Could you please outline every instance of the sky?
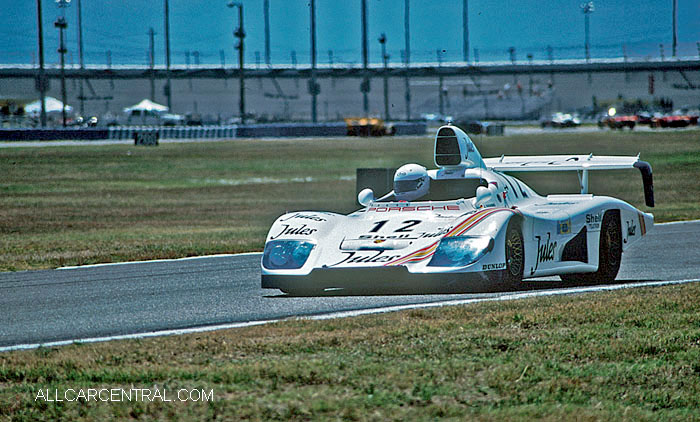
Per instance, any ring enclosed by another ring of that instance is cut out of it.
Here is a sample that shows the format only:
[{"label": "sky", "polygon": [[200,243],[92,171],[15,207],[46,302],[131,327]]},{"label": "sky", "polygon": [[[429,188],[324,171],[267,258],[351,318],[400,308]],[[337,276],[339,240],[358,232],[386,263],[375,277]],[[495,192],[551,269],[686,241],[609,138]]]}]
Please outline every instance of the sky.
[{"label": "sky", "polygon": [[[582,58],[584,54],[584,18],[580,8],[582,0],[520,0],[514,1],[468,0],[470,59],[474,59],[474,48],[478,49],[480,61],[508,60],[508,47],[515,47],[517,60],[524,60],[529,53],[537,60],[547,59],[547,46],[553,46],[554,58]],[[83,34],[86,63],[106,64],[108,50],[113,64],[147,64],[150,26],[155,30],[155,53],[157,65],[165,62],[164,43],[163,0],[82,0]],[[623,43],[632,57],[659,56],[659,44],[663,44],[666,57],[671,55],[672,25],[672,0],[595,0],[595,11],[590,17],[590,36],[593,57],[621,57]],[[222,49],[227,65],[238,63],[232,33],[237,24],[236,10],[226,7],[227,0],[170,0],[171,62],[185,64],[187,52],[199,51],[200,63],[220,64]],[[410,0],[411,59],[415,62],[436,62],[438,49],[444,61],[459,61],[463,58],[462,26],[462,0]],[[335,63],[361,63],[360,0],[316,0],[317,40],[317,62],[328,63],[330,49]],[[310,62],[309,0],[270,0],[271,56],[273,63],[290,63],[293,50],[299,64]],[[0,0],[0,63],[35,63],[37,59],[37,0]],[[391,62],[400,62],[404,41],[404,0],[367,0],[370,62],[381,62],[379,35],[385,33]],[[696,0],[678,0],[678,27],[679,55],[699,55],[696,42],[700,41],[700,2]],[[263,0],[240,0],[244,6],[246,62],[256,63],[256,51],[262,62],[264,54]],[[54,0],[42,0],[46,63],[58,63],[58,31],[52,24],[61,13]],[[69,26],[67,32],[68,63],[77,63],[77,0],[64,10]]]}]

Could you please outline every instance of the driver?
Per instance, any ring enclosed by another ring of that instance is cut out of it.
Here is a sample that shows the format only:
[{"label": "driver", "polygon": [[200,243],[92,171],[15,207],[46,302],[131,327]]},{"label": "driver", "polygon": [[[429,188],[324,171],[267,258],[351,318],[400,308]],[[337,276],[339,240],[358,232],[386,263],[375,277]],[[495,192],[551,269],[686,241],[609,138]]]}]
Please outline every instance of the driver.
[{"label": "driver", "polygon": [[394,175],[394,196],[397,201],[414,201],[424,196],[428,193],[430,184],[430,178],[425,167],[417,164],[406,164],[399,168]]}]

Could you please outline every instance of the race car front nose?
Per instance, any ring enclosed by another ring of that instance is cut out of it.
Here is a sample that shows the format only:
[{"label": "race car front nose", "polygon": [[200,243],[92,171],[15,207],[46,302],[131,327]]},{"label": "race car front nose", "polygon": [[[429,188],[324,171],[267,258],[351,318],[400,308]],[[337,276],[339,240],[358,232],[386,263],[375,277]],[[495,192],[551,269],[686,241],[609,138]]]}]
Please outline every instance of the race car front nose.
[{"label": "race car front nose", "polygon": [[452,237],[446,237],[441,240],[428,266],[433,267],[462,267],[472,264],[480,259],[494,248],[494,239],[489,236],[454,236]]}]

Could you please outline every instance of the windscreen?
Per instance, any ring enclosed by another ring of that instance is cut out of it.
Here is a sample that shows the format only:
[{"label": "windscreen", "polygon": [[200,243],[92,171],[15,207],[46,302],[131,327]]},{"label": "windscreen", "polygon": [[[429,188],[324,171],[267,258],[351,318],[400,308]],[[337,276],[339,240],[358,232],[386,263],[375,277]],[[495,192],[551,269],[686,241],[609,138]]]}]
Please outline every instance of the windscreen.
[{"label": "windscreen", "polygon": [[431,180],[430,191],[426,198],[428,199],[421,198],[421,200],[427,200],[438,201],[451,200],[463,198],[471,198],[476,196],[476,189],[480,186],[488,186],[487,182],[482,179],[445,179],[441,180]]},{"label": "windscreen", "polygon": [[[443,201],[454,200],[464,198],[471,198],[476,196],[476,189],[480,186],[488,186],[487,182],[483,179],[453,179],[431,180],[428,194],[413,201]],[[391,196],[382,200],[381,202],[392,202],[397,200],[394,196]]]}]

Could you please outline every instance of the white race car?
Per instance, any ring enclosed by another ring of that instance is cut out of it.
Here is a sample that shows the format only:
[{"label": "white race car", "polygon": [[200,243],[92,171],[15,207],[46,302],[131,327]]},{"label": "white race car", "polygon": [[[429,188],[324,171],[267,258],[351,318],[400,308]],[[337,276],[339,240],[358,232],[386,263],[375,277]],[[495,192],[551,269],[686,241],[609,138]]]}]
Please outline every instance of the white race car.
[{"label": "white race car", "polygon": [[[642,172],[646,205],[654,206],[651,166],[635,157],[576,155],[503,157],[483,159],[468,136],[456,126],[446,125],[437,130],[434,151],[436,169],[428,170],[416,164],[405,165],[396,171],[392,191],[377,200],[371,188],[361,191],[357,200],[365,207],[347,216],[335,213],[306,211],[285,214],[274,222],[267,237],[262,260],[262,287],[299,295],[336,294],[393,294],[465,292],[493,288],[523,288],[522,281],[536,277],[558,275],[566,282],[612,282],[618,273],[622,254],[630,245],[643,237],[653,227],[653,215],[639,210],[624,201],[588,193],[588,171],[637,168]],[[582,193],[542,196],[508,173],[519,171],[578,171]]]}]

